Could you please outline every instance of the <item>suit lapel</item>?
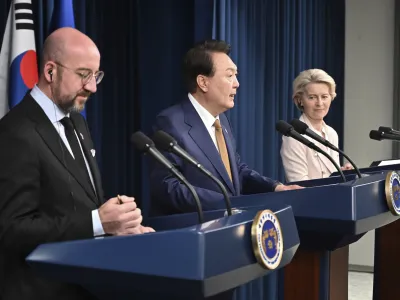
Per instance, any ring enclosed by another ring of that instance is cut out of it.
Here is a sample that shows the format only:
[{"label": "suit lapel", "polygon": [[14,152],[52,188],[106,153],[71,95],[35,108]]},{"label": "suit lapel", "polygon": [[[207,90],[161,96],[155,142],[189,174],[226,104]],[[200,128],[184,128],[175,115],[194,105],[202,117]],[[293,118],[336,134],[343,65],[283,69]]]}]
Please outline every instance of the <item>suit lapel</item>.
[{"label": "suit lapel", "polygon": [[89,134],[86,128],[83,123],[78,121],[80,120],[76,117],[76,114],[71,114],[70,116],[78,135],[78,137],[82,146],[83,151],[88,162],[91,172],[97,195],[98,200],[100,204],[103,202],[103,196],[102,189],[100,172],[98,168],[97,163],[94,157],[91,152],[92,147],[89,144]]},{"label": "suit lapel", "polygon": [[97,204],[97,200],[92,188],[84,177],[75,161],[56,130],[54,126],[37,103],[33,99],[30,95],[26,97],[27,103],[27,113],[30,118],[37,124],[36,129],[37,131],[54,155],[67,170],[76,180],[82,187],[86,192],[90,199]]},{"label": "suit lapel", "polygon": [[191,127],[188,133],[196,144],[201,149],[204,154],[213,165],[216,170],[225,183],[225,184],[230,190],[232,194],[235,194],[235,190],[224,165],[217,149],[210,136],[210,135],[200,117],[195,109],[192,105],[189,100],[182,102],[182,106],[185,114],[185,122]]}]

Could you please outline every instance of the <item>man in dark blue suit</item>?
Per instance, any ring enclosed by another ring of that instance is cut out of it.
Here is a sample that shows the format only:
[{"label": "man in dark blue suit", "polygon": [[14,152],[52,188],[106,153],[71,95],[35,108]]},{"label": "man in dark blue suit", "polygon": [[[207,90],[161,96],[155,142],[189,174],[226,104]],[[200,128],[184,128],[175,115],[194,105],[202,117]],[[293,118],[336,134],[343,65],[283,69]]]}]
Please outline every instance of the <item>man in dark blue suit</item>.
[{"label": "man in dark blue suit", "polygon": [[[184,149],[215,176],[224,183],[230,196],[288,190],[300,188],[298,185],[286,186],[277,181],[263,176],[251,169],[241,160],[239,155],[236,151],[236,146],[230,123],[224,112],[234,106],[234,100],[239,84],[237,77],[237,67],[229,56],[230,46],[222,41],[210,40],[198,44],[187,52],[183,64],[183,73],[188,92],[188,98],[179,104],[166,109],[157,116],[154,131],[163,130],[175,138],[180,146]],[[165,169],[157,164],[153,164],[151,172],[151,190],[152,194],[151,213],[155,215],[162,215],[196,211],[196,205],[188,189],[175,178]],[[215,208],[215,203],[223,201],[223,197],[217,185],[202,174],[194,167],[173,154],[164,153],[167,157],[183,174],[194,187],[205,211]]]}]

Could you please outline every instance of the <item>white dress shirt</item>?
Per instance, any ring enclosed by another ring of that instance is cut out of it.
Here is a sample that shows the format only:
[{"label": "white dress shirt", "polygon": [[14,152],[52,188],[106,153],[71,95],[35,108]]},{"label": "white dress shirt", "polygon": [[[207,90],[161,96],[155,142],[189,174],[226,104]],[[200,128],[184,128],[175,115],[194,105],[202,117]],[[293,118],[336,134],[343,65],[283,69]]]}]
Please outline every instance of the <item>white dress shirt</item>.
[{"label": "white dress shirt", "polygon": [[216,138],[215,131],[214,122],[215,124],[216,119],[219,119],[219,116],[215,117],[208,111],[189,93],[188,95],[189,99],[197,112],[210,135],[211,138],[213,142],[216,147],[217,151],[219,151]]},{"label": "white dress shirt", "polygon": [[[65,117],[69,117],[69,114],[66,114],[50,99],[35,85],[31,92],[31,95],[38,104],[43,110],[54,126],[59,135],[72,156],[74,157],[73,153],[66,136],[64,127],[60,121]],[[105,233],[101,223],[98,210],[97,209],[92,211],[92,216],[93,228],[94,236],[104,235]],[[95,191],[95,187],[92,174],[86,158],[84,154],[78,137],[77,137],[85,162],[88,173],[92,184]]]}]

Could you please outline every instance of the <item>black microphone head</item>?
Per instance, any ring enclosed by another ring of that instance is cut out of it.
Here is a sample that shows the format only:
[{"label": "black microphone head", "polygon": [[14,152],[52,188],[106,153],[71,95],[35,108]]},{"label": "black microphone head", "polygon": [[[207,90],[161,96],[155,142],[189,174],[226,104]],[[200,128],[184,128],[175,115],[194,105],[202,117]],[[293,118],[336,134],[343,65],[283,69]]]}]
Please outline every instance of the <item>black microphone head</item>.
[{"label": "black microphone head", "polygon": [[380,141],[382,140],[382,132],[375,130],[371,130],[369,134],[370,139],[372,139]]},{"label": "black microphone head", "polygon": [[281,120],[279,120],[276,124],[276,130],[283,135],[288,136],[291,131],[293,130],[293,126],[292,126],[285,121]]},{"label": "black microphone head", "polygon": [[150,147],[154,147],[155,146],[153,141],[141,131],[136,131],[131,137],[131,141],[138,150],[142,152],[147,152]]},{"label": "black microphone head", "polygon": [[378,131],[388,133],[392,133],[392,128],[388,127],[380,126],[378,129]]},{"label": "black microphone head", "polygon": [[306,130],[309,128],[308,125],[301,121],[297,119],[293,119],[291,122],[291,124],[298,133],[302,134],[306,134]]},{"label": "black microphone head", "polygon": [[156,144],[158,148],[164,151],[170,151],[173,146],[177,145],[177,142],[172,136],[161,130],[158,131],[153,134],[153,139]]}]

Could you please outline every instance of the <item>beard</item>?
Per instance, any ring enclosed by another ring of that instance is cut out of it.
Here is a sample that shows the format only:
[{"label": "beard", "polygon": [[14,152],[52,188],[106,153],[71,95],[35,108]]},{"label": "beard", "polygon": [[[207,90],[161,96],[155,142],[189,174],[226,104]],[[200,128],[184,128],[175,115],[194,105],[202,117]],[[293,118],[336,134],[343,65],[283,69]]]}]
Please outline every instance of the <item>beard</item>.
[{"label": "beard", "polygon": [[[63,95],[63,97],[58,89],[54,91],[54,97],[57,101],[60,108],[66,113],[77,112],[79,113],[83,111],[85,107],[86,102],[91,94],[91,93],[85,90],[80,90],[77,94],[71,95]],[[78,97],[86,97],[86,99],[84,100],[78,100]]]}]

